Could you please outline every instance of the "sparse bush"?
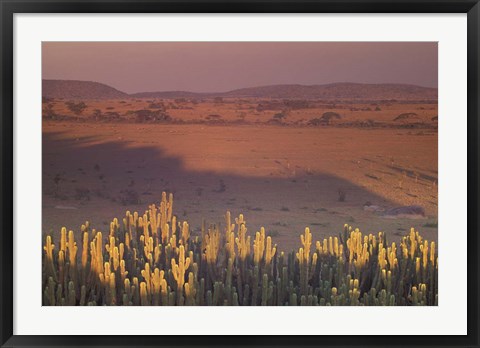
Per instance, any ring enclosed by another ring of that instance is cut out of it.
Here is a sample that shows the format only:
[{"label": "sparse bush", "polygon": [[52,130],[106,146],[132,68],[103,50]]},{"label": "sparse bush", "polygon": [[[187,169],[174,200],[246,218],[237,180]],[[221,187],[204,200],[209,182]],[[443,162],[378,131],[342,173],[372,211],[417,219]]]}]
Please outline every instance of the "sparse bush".
[{"label": "sparse bush", "polygon": [[108,121],[112,121],[121,119],[120,118],[120,114],[117,112],[107,111],[109,112],[105,112],[104,116],[103,114],[103,119],[107,120]]},{"label": "sparse bush", "polygon": [[217,114],[211,114],[205,117],[207,120],[215,122],[218,121],[222,120],[222,116]]},{"label": "sparse bush", "polygon": [[166,108],[163,102],[153,102],[149,104],[148,108],[153,109],[160,109],[164,111],[166,110]]},{"label": "sparse bush", "polygon": [[119,195],[118,200],[122,205],[136,205],[141,203],[140,198],[140,196],[137,191],[136,191],[132,189],[127,189],[125,190],[121,190]]},{"label": "sparse bush", "polygon": [[221,193],[226,191],[227,187],[224,181],[225,180],[220,180],[219,183],[219,188],[215,190],[214,191],[218,193]]},{"label": "sparse bush", "polygon": [[403,113],[395,117],[393,121],[399,121],[406,120],[417,119],[419,118],[417,114],[415,113]]},{"label": "sparse bush", "polygon": [[323,125],[330,125],[333,118],[334,119],[341,119],[341,117],[338,113],[332,112],[326,112],[319,118],[315,118],[311,119],[308,123],[308,125],[316,126]]},{"label": "sparse bush", "polygon": [[42,107],[42,114],[44,118],[50,119],[54,119],[56,116],[56,114],[53,108],[53,104],[52,103],[48,103]]},{"label": "sparse bush", "polygon": [[[201,236],[192,236],[188,222],[180,222],[173,213],[173,195],[163,193],[160,206],[151,205],[143,215],[127,211],[123,220],[113,219],[106,235],[93,229],[87,221],[82,227],[79,235],[62,227],[59,243],[55,245],[51,236],[47,235],[43,246],[42,303],[49,306],[60,305],[209,305],[213,306],[226,305],[266,305],[270,306],[283,305],[383,306],[438,305],[438,261],[435,244],[425,240],[413,229],[401,239],[399,244],[389,243],[383,233],[364,235],[359,231],[346,225],[338,237],[331,237],[314,242],[308,227],[300,237],[301,246],[296,250],[286,253],[279,251],[263,227],[252,237],[248,235],[244,216],[240,215],[232,221],[230,213],[226,214],[224,232],[216,225],[202,224]],[[76,246],[80,236],[82,246]]]},{"label": "sparse bush", "polygon": [[100,120],[102,116],[102,113],[100,109],[95,109],[92,116],[96,122],[97,121]]},{"label": "sparse bush", "polygon": [[149,122],[166,122],[171,121],[171,117],[165,112],[161,110],[159,110],[153,111],[148,109],[144,109],[142,110],[137,110],[134,112],[136,116],[136,122],[140,123]]},{"label": "sparse bush", "polygon": [[63,175],[60,173],[56,173],[53,179],[54,185],[55,185],[54,194],[55,197],[58,198],[60,189],[60,184],[63,180],[64,181]]},{"label": "sparse bush", "polygon": [[76,115],[80,115],[87,107],[87,105],[83,102],[75,103],[71,101],[65,103],[68,109]]},{"label": "sparse bush", "polygon": [[338,192],[338,201],[341,202],[345,202],[346,200],[346,196],[347,196],[346,192],[342,189],[338,189],[337,194]]},{"label": "sparse bush", "polygon": [[286,107],[291,110],[302,109],[310,108],[311,106],[310,102],[309,102],[306,100],[287,100],[289,99],[283,101],[283,102]]},{"label": "sparse bush", "polygon": [[281,119],[277,118],[272,118],[268,120],[267,119],[266,124],[275,125],[282,125],[282,123]]},{"label": "sparse bush", "polygon": [[82,201],[83,200],[90,201],[90,191],[88,188],[78,187],[75,190],[75,199],[78,200]]},{"label": "sparse bush", "polygon": [[310,120],[309,120],[307,124],[313,126],[325,125],[325,123],[322,119],[318,118],[314,118]]},{"label": "sparse bush", "polygon": [[283,112],[277,113],[272,117],[275,119],[282,120],[287,117],[287,112],[285,111],[281,111]]},{"label": "sparse bush", "polygon": [[333,119],[341,119],[341,117],[338,113],[334,112],[326,112],[322,114],[321,118],[327,125],[330,124]]}]

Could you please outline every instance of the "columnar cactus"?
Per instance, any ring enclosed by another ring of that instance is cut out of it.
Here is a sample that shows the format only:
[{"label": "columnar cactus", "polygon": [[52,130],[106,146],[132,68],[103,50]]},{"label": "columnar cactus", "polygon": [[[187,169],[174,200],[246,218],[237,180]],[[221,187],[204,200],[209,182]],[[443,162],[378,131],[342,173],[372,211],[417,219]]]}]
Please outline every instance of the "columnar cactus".
[{"label": "columnar cactus", "polygon": [[186,272],[190,266],[191,261],[190,257],[185,257],[185,250],[183,245],[180,245],[179,250],[178,265],[174,257],[171,261],[171,265],[172,273],[177,285],[177,294],[179,301],[182,294],[185,281],[185,276]]},{"label": "columnar cactus", "polygon": [[438,259],[435,242],[426,242],[414,228],[398,243],[388,243],[385,233],[363,235],[359,230],[346,225],[338,237],[330,237],[314,242],[308,227],[300,238],[301,245],[297,250],[288,253],[280,252],[262,227],[255,235],[253,243],[248,235],[244,215],[239,215],[232,224],[230,212],[225,215],[226,226],[222,234],[218,225],[207,226],[203,221],[201,236],[191,237],[188,222],[179,222],[173,212],[173,197],[164,193],[159,206],[150,205],[144,214],[127,211],[120,225],[117,219],[112,220],[106,240],[87,222],[79,228],[82,241],[81,259],[76,258],[78,250],[74,232],[62,227],[57,252],[51,236],[46,236],[44,246],[43,283],[43,305],[283,305],[339,305],[438,305]]},{"label": "columnar cactus", "polygon": [[53,279],[51,280],[56,280],[56,274],[54,264],[54,255],[53,251],[55,247],[56,246],[52,243],[52,239],[50,235],[46,237],[46,242],[44,248],[43,248],[45,252],[44,263],[44,267],[45,271],[44,273],[47,278],[51,277]]}]

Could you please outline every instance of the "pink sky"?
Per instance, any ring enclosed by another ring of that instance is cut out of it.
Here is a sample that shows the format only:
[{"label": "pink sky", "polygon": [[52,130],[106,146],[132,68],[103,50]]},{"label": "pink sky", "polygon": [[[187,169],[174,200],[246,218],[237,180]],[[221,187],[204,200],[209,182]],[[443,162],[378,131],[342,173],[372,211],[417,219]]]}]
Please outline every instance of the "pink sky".
[{"label": "pink sky", "polygon": [[42,48],[42,79],[69,79],[101,82],[128,93],[151,91],[182,90],[198,92],[221,92],[238,88],[277,84],[323,84],[337,82],[382,83],[404,83],[437,88],[438,73],[437,43],[416,43],[328,42],[109,42],[44,42]]}]

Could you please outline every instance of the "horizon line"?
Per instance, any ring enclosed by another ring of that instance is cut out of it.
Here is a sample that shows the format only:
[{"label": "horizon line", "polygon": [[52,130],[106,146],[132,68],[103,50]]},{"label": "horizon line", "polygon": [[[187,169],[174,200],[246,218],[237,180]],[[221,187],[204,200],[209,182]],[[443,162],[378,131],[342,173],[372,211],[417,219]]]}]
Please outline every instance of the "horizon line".
[{"label": "horizon line", "polygon": [[302,86],[306,87],[321,86],[325,86],[339,84],[348,84],[371,85],[394,85],[411,86],[429,89],[434,89],[438,90],[438,86],[436,87],[424,86],[416,84],[411,83],[389,82],[376,83],[358,82],[345,81],[341,82],[320,83],[314,84],[290,83],[284,83],[252,86],[235,88],[224,91],[199,92],[188,90],[154,90],[150,91],[130,92],[132,93],[125,92],[109,84],[104,82],[88,80],[66,79],[44,78],[42,76],[42,81],[48,80],[51,81],[66,81],[85,82],[96,83],[104,85],[114,89],[122,93],[129,95],[141,94],[146,93],[180,93],[207,94],[216,94],[227,93],[244,89],[255,88],[260,88],[278,86]]}]

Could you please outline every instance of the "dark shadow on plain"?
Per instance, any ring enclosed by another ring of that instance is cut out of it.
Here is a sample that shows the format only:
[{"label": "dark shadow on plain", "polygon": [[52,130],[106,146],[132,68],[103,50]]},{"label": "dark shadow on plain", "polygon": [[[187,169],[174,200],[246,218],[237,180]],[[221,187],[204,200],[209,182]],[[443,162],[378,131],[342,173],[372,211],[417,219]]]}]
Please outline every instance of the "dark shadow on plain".
[{"label": "dark shadow on plain", "polygon": [[[203,217],[212,222],[223,222],[224,213],[229,209],[235,217],[241,213],[245,214],[250,235],[262,225],[273,233],[277,229],[280,234],[291,233],[296,245],[298,236],[308,224],[335,236],[346,222],[355,225],[356,214],[365,214],[363,207],[367,201],[372,205],[391,206],[395,204],[359,186],[341,178],[324,173],[305,173],[292,177],[249,177],[206,171],[190,171],[185,168],[182,159],[169,156],[160,148],[128,143],[122,140],[111,142],[96,142],[97,138],[64,139],[61,133],[45,133],[43,137],[42,179],[43,189],[43,233],[59,231],[62,225],[77,230],[79,226],[87,220],[91,221],[93,227],[103,231],[108,230],[108,223],[115,217],[121,218],[126,210],[144,212],[150,204],[160,202],[162,191],[174,192],[174,211],[180,220],[188,220],[194,232],[198,230]],[[345,195],[342,202],[342,191]]]}]

